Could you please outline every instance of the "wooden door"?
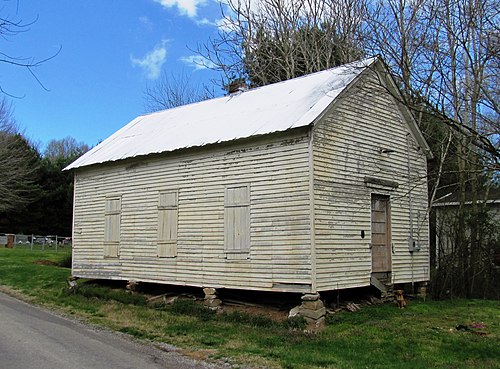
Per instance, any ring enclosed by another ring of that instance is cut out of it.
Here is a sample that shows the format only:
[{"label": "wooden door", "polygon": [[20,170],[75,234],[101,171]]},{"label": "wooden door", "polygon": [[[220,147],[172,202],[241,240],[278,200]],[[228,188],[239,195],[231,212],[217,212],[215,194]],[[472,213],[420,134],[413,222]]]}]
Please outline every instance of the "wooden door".
[{"label": "wooden door", "polygon": [[390,218],[390,204],[388,196],[376,195],[372,195],[371,204],[371,235],[372,257],[372,272],[391,272],[391,251]]}]

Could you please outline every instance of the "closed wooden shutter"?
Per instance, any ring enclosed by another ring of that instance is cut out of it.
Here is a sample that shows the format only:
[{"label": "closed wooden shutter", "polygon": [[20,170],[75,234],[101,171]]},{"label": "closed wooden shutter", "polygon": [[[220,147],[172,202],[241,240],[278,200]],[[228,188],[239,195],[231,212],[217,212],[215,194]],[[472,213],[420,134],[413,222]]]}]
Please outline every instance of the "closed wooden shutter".
[{"label": "closed wooden shutter", "polygon": [[227,187],[225,191],[225,212],[224,216],[225,220],[225,251],[229,253],[248,253],[250,246],[250,189],[248,185],[241,186]]},{"label": "closed wooden shutter", "polygon": [[104,240],[104,257],[118,257],[120,237],[121,209],[121,197],[110,197],[106,198],[105,213]]},{"label": "closed wooden shutter", "polygon": [[171,192],[164,192],[159,194],[158,207],[158,247],[157,251],[158,257],[175,257],[177,254],[177,242],[178,220],[178,191],[173,191]]}]

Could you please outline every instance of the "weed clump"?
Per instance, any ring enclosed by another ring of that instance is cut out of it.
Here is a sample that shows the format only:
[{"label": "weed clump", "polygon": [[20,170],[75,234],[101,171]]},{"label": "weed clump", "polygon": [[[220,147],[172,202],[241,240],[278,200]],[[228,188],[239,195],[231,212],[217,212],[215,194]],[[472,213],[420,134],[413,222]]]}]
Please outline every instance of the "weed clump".
[{"label": "weed clump", "polygon": [[87,285],[83,284],[77,289],[76,293],[83,296],[87,298],[95,298],[103,300],[111,300],[126,304],[141,306],[146,306],[147,300],[145,296],[138,294],[134,294],[121,290],[114,290],[109,288],[91,284]]},{"label": "weed clump", "polygon": [[[189,299],[179,299],[167,306],[163,310],[178,315],[185,315],[197,318],[202,321],[209,321],[231,323],[242,325],[255,328],[279,328],[283,324],[263,315],[257,315],[236,311],[217,313],[214,311],[209,309],[201,304]],[[288,328],[288,323],[284,322],[285,327]],[[300,325],[299,323],[295,323],[295,325]]]},{"label": "weed clump", "polygon": [[67,268],[72,268],[72,254],[70,253],[68,254],[66,254],[63,258],[56,262],[57,266]]},{"label": "weed clump", "polygon": [[142,331],[136,328],[127,326],[127,327],[120,328],[119,331],[120,332],[128,334],[140,339],[153,339],[156,337],[155,336]]},{"label": "weed clump", "polygon": [[204,321],[213,320],[216,316],[216,312],[209,309],[199,304],[192,300],[186,299],[178,299],[166,308],[167,311],[177,315],[188,315],[199,319]]},{"label": "weed clump", "polygon": [[304,317],[297,316],[286,319],[283,323],[284,327],[290,330],[292,330],[303,331],[306,327],[307,323]]},{"label": "weed clump", "polygon": [[277,326],[279,324],[270,318],[262,315],[256,315],[244,313],[237,311],[232,311],[234,312],[223,313],[223,320],[229,322],[247,325],[253,327],[268,328],[272,328]]}]

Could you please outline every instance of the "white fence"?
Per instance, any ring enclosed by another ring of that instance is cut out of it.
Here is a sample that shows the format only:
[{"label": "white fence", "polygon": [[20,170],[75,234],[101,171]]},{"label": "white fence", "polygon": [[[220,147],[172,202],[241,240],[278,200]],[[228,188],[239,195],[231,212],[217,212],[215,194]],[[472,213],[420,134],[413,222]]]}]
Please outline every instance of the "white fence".
[{"label": "white fence", "polygon": [[51,250],[56,251],[71,249],[72,245],[72,241],[71,237],[67,237],[54,235],[35,235],[13,234],[0,234],[0,246],[3,245],[10,248],[23,249],[38,250],[47,251]]}]

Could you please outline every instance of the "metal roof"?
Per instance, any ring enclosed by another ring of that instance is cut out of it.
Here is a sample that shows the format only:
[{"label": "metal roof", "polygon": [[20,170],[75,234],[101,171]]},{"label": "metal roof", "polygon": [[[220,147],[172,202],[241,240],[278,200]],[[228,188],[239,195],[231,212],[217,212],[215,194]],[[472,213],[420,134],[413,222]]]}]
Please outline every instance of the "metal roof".
[{"label": "metal roof", "polygon": [[125,126],[65,168],[66,170],[101,163],[157,153],[169,152],[180,149],[200,146],[288,130],[294,128],[306,126],[314,122],[347,86],[363,71],[375,62],[378,58],[371,58],[297,78],[234,94],[137,117]]}]

